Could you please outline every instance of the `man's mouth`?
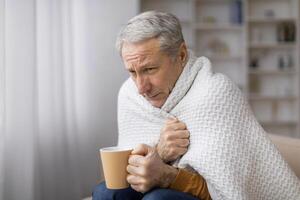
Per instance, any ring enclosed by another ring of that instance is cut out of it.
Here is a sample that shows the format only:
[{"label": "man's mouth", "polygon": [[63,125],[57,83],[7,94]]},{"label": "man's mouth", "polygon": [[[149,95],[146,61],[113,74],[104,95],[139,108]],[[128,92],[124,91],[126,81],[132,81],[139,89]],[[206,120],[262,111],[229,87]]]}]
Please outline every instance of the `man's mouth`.
[{"label": "man's mouth", "polygon": [[156,93],[158,94],[147,96],[149,95],[145,95],[146,98],[152,100],[150,99],[154,99],[161,93]]}]

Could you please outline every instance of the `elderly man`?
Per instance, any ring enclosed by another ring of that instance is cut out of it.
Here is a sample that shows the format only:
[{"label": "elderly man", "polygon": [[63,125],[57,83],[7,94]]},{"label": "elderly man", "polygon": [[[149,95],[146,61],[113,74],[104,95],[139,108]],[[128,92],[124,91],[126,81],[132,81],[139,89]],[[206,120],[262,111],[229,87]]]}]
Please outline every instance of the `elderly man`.
[{"label": "elderly man", "polygon": [[132,187],[121,190],[108,190],[103,182],[95,188],[93,195],[94,200],[113,199],[153,199],[157,200],[166,199],[228,199],[300,199],[300,184],[294,173],[289,168],[254,117],[245,99],[239,89],[224,75],[213,73],[208,59],[203,57],[197,58],[187,48],[182,35],[180,23],[174,15],[150,10],[131,19],[119,35],[117,41],[117,46],[126,68],[130,72],[130,77],[123,85],[119,92],[118,109],[119,137],[118,146],[135,147],[129,159],[127,170],[129,174],[127,179]]}]

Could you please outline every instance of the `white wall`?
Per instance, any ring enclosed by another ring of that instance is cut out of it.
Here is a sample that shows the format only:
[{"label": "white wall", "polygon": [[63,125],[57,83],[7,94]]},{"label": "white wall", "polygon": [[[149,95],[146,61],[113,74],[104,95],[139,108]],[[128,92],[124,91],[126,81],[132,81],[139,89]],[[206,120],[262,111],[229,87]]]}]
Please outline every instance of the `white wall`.
[{"label": "white wall", "polygon": [[82,186],[84,195],[88,196],[92,188],[100,178],[100,174],[98,150],[101,147],[113,145],[117,144],[117,97],[118,91],[123,81],[128,77],[120,58],[114,46],[117,33],[126,22],[138,12],[138,0],[79,0],[75,5],[74,14],[80,25],[74,27],[79,34],[74,35],[76,41],[74,45],[77,50],[74,53],[76,58],[80,55],[85,54],[84,59],[74,62],[79,63],[76,67],[76,72],[78,76],[83,77],[76,87],[78,90],[77,94],[86,94],[86,101],[77,102],[77,111],[81,119],[78,119],[78,128],[83,147],[88,145],[89,149],[84,149],[83,153],[79,155],[82,159],[81,169],[85,172],[82,178]]}]

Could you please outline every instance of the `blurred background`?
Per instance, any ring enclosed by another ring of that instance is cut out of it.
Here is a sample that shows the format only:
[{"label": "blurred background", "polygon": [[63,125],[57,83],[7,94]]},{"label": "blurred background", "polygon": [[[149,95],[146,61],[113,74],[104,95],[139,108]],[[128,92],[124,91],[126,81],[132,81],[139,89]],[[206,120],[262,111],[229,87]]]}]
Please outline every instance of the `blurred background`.
[{"label": "blurred background", "polygon": [[117,141],[117,95],[122,82],[128,77],[121,60],[114,47],[116,36],[121,27],[132,17],[141,12],[148,10],[157,10],[170,12],[178,16],[182,24],[185,39],[189,47],[199,56],[206,56],[211,60],[214,70],[228,75],[246,95],[255,114],[261,124],[269,133],[296,138],[300,137],[299,100],[299,21],[299,0],[114,0],[0,0],[0,200],[78,200],[90,196],[93,188],[102,178],[98,152],[101,147],[115,145]]}]

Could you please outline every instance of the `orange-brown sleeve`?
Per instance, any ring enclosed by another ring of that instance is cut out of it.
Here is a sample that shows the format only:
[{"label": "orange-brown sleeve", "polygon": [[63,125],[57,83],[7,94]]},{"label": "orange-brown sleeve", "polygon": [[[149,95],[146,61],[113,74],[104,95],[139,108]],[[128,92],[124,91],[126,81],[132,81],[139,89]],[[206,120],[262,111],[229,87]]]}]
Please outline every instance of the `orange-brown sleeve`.
[{"label": "orange-brown sleeve", "polygon": [[176,190],[183,192],[188,193],[202,200],[211,200],[211,199],[206,182],[204,178],[199,174],[191,172],[188,171],[183,169],[179,169],[179,171],[175,179],[168,188]]}]

